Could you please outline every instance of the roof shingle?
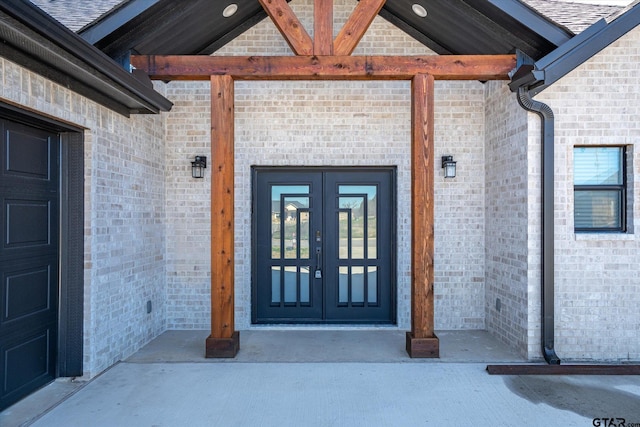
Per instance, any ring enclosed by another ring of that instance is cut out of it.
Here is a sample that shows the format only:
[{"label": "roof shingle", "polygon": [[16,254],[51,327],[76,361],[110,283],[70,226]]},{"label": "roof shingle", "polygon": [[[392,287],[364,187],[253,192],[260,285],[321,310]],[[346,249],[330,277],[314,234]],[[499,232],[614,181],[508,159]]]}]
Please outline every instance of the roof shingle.
[{"label": "roof shingle", "polygon": [[[607,6],[575,3],[558,0],[520,0],[557,23],[566,27],[575,33],[579,33],[598,20],[618,12],[622,8],[614,6]],[[73,31],[77,31],[95,20],[129,0],[92,0],[91,2],[75,0],[29,0],[34,4]]]},{"label": "roof shingle", "polygon": [[73,31],[76,32],[86,25],[94,21],[126,1],[120,0],[94,0],[90,1],[70,0],[29,0],[34,4],[58,21]]},{"label": "roof shingle", "polygon": [[576,34],[581,32],[588,27],[599,20],[619,12],[623,8],[615,6],[596,5],[567,2],[556,0],[520,0],[557,23],[566,27]]}]

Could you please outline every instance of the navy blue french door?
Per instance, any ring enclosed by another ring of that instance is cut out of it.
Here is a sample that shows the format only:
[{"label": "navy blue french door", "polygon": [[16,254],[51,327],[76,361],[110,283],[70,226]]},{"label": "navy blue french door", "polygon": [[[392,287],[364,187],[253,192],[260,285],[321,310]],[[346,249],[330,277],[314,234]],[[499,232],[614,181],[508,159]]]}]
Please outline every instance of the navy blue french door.
[{"label": "navy blue french door", "polygon": [[253,248],[252,319],[254,323],[395,323],[395,170],[391,168],[257,168],[253,168]]}]

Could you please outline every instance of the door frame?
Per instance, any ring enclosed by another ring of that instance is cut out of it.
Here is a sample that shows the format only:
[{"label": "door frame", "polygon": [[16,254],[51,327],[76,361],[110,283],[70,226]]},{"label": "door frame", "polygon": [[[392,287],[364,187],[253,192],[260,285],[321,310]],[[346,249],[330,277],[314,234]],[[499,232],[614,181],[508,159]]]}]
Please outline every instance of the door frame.
[{"label": "door frame", "polygon": [[[391,281],[389,294],[390,300],[390,316],[391,322],[384,322],[368,321],[364,323],[356,321],[349,322],[345,321],[329,321],[325,319],[318,321],[295,320],[274,322],[274,324],[313,324],[317,325],[346,324],[372,325],[379,324],[397,324],[397,236],[397,166],[265,166],[253,165],[251,169],[251,292],[251,325],[270,323],[257,322],[257,290],[256,281],[258,265],[257,242],[258,237],[257,228],[257,220],[258,204],[255,195],[257,188],[257,177],[260,172],[303,173],[348,172],[386,172],[390,174],[390,204],[392,209],[391,216],[392,220],[390,226],[390,254],[389,265]],[[323,287],[323,302],[326,297],[326,288]],[[327,308],[322,307],[323,317]],[[323,260],[323,265],[327,261]]]},{"label": "door frame", "polygon": [[59,121],[0,101],[0,118],[33,127],[57,133],[60,139],[60,149],[58,156],[60,162],[59,223],[59,276],[58,327],[56,377],[83,376],[84,278],[84,130],[77,126]]}]

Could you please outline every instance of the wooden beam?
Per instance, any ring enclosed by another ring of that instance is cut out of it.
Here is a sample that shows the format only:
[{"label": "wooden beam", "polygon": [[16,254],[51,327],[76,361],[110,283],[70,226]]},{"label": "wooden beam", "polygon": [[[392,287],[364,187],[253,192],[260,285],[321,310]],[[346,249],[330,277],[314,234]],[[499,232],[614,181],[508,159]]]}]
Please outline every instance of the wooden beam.
[{"label": "wooden beam", "polygon": [[210,162],[211,174],[211,334],[206,341],[206,357],[235,357],[239,347],[239,335],[234,326],[234,82],[230,76],[211,76],[211,158]]},{"label": "wooden beam", "polygon": [[314,45],[313,54],[318,56],[323,55],[333,55],[333,0],[314,0]]},{"label": "wooden beam", "polygon": [[133,66],[146,72],[154,80],[208,80],[211,75],[228,75],[239,80],[410,80],[417,74],[430,74],[437,80],[508,80],[508,74],[516,65],[515,55],[467,55],[391,56],[301,56],[279,57],[258,56],[244,57],[229,57],[197,55],[193,56],[134,56],[130,58]]},{"label": "wooden beam", "polygon": [[335,40],[333,50],[335,55],[351,55],[377,15],[383,6],[386,0],[360,0],[350,17],[340,31]]},{"label": "wooden beam", "polygon": [[258,0],[262,6],[293,51],[297,55],[313,55],[313,41],[293,11],[285,0]]},{"label": "wooden beam", "polygon": [[439,357],[439,342],[434,333],[434,268],[433,263],[434,253],[434,79],[431,75],[421,74],[415,76],[412,81],[412,130],[411,153],[412,157],[411,180],[412,210],[412,255],[411,259],[412,269],[411,297],[412,327],[411,332],[407,333],[407,351],[411,357]]}]

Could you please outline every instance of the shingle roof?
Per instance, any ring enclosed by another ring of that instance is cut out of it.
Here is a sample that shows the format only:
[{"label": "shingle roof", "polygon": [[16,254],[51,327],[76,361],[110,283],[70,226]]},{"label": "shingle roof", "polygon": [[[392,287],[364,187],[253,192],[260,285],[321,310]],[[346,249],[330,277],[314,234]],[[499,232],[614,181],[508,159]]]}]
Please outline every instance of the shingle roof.
[{"label": "shingle roof", "polygon": [[552,0],[521,0],[555,22],[568,28],[575,33],[579,33],[600,19],[607,17],[620,11],[622,7],[599,5],[585,4]]},{"label": "shingle roof", "polygon": [[[575,33],[580,32],[598,20],[618,12],[622,8],[614,6],[605,6],[565,2],[560,0],[521,0],[555,22],[568,28]],[[94,0],[90,1],[68,0],[29,0],[33,3],[73,31],[77,31],[120,5],[128,2],[128,0]]]},{"label": "shingle roof", "polygon": [[29,0],[34,4],[58,21],[73,31],[77,31],[86,25],[94,21],[126,1],[120,0],[93,0],[89,1],[69,0]]}]

